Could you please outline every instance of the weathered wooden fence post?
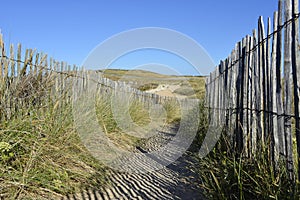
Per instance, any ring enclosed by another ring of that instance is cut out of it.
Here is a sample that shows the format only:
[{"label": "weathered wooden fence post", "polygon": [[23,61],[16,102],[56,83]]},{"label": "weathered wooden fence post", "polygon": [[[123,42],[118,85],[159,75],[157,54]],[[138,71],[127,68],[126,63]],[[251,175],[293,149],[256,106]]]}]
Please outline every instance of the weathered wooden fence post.
[{"label": "weathered wooden fence post", "polygon": [[273,30],[274,32],[272,44],[271,75],[271,85],[270,83],[271,91],[271,103],[272,107],[271,112],[272,121],[272,125],[271,136],[272,134],[271,143],[272,147],[271,152],[271,157],[275,164],[276,165],[279,158],[280,149],[279,144],[278,125],[278,121],[277,112],[278,114],[277,105],[277,79],[279,79],[282,77],[277,77],[277,56],[277,38],[278,18],[278,12],[274,12]]},{"label": "weathered wooden fence post", "polygon": [[300,107],[300,101],[299,103],[300,97],[300,67],[299,36],[299,1],[297,0],[292,0],[292,12],[294,19],[292,23],[292,71],[293,75],[294,95],[294,108],[295,120],[295,124],[297,147],[298,170],[298,182],[300,179],[300,164],[299,160],[300,156],[300,113],[299,115]]},{"label": "weathered wooden fence post", "polygon": [[270,86],[271,82],[270,72],[271,58],[271,20],[269,16],[268,21],[267,32],[266,51],[266,69],[265,67],[266,73],[266,107],[267,125],[268,141],[267,139],[269,146],[268,144],[269,155],[271,159],[271,137],[271,134],[272,127],[271,112],[270,114],[271,108],[271,90]]},{"label": "weathered wooden fence post", "polygon": [[266,131],[267,124],[267,120],[266,113],[264,112],[266,108],[266,73],[266,69],[265,71],[266,65],[265,59],[266,57],[266,44],[264,40],[265,38],[265,29],[264,27],[263,16],[259,17],[258,26],[258,45],[259,43],[258,50],[258,57],[259,77],[260,83],[259,81],[261,93],[260,101],[259,118],[260,118],[261,134],[262,148],[266,148],[267,136],[267,129]]},{"label": "weathered wooden fence post", "polygon": [[[285,28],[284,47],[284,88],[285,86],[284,95],[284,115],[285,113],[284,122],[284,131],[286,144],[285,148],[286,156],[287,168],[290,173],[291,178],[293,174],[293,145],[292,141],[291,124],[291,97],[292,91],[291,72],[291,68],[292,60],[291,56],[292,52],[292,31],[291,33],[292,28],[291,24],[287,24]],[[285,20],[286,22],[292,19],[292,4],[291,0],[285,0]]]},{"label": "weathered wooden fence post", "polygon": [[279,147],[279,154],[285,156],[286,154],[285,150],[286,142],[285,144],[284,129],[284,120],[283,103],[281,77],[282,56],[282,34],[283,16],[283,1],[279,0],[278,11],[278,24],[277,37],[276,66],[276,71],[277,81],[276,86],[277,104],[277,108],[278,114],[277,112],[278,120],[278,127]]}]

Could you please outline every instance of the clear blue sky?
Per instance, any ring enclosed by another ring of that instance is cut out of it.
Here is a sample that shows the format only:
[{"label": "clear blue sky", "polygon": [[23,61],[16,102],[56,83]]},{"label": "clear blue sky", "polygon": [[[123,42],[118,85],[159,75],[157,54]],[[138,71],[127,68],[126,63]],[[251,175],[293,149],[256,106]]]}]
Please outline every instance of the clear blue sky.
[{"label": "clear blue sky", "polygon": [[[205,48],[212,58],[215,63],[217,63],[228,56],[236,42],[240,41],[246,34],[251,34],[253,28],[257,28],[257,19],[261,14],[266,18],[273,15],[273,13],[277,8],[278,0],[250,0],[246,1],[240,0],[131,0],[58,0],[45,1],[29,0],[6,0],[1,2],[0,23],[0,28],[3,34],[6,43],[22,43],[24,48],[35,48],[48,54],[58,60],[66,61],[71,64],[75,64],[80,65],[92,49],[108,38],[123,31],[135,28],[148,27],[161,27],[175,30],[187,35],[192,38]],[[193,73],[188,70],[181,69],[181,72],[186,74]],[[180,68],[184,68],[184,66],[173,66]]]}]

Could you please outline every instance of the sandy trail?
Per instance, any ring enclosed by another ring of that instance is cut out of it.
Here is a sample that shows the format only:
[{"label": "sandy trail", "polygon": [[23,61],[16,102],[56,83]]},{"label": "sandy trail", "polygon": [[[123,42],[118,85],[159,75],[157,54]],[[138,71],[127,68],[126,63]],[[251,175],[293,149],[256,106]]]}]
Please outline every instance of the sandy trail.
[{"label": "sandy trail", "polygon": [[176,94],[173,92],[181,87],[180,85],[172,85],[166,84],[162,84],[160,85],[155,89],[149,90],[145,92],[149,93],[153,93],[161,96],[173,97],[180,98],[186,98],[186,96],[177,94]]}]

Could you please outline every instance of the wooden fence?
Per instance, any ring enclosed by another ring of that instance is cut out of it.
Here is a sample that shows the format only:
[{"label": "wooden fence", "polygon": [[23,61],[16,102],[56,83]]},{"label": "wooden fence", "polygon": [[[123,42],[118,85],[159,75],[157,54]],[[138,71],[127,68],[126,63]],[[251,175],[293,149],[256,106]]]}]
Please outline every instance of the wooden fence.
[{"label": "wooden fence", "polygon": [[[278,7],[278,11],[274,12],[273,25],[269,17],[265,26],[262,16],[258,19],[258,29],[253,31],[253,35],[248,35],[236,44],[230,56],[219,64],[206,80],[206,100],[211,112],[211,117],[214,121],[215,125],[219,125],[226,127],[231,139],[235,152],[239,155],[247,157],[255,157],[256,153],[266,149],[275,167],[279,160],[284,160],[292,178],[294,173],[298,170],[298,177],[300,181],[300,162],[298,162],[300,153],[300,119],[299,112],[300,106],[299,102],[300,94],[299,19],[298,0],[279,0]],[[297,159],[294,159],[293,149],[297,148]],[[294,169],[295,163],[299,165]]]},{"label": "wooden fence", "polygon": [[36,50],[28,49],[23,54],[21,44],[18,44],[16,52],[13,45],[10,45],[8,54],[1,33],[0,36],[0,120],[9,119],[17,115],[23,115],[30,111],[30,109],[47,107],[49,103],[58,102],[62,105],[71,103],[72,99],[72,93],[76,82],[82,83],[79,89],[84,90],[88,89],[88,82],[92,81],[97,83],[97,89],[101,94],[106,95],[109,93],[118,93],[121,98],[130,97],[143,103],[149,108],[155,104],[161,104],[165,102],[172,102],[176,101],[181,108],[188,108],[191,103],[197,103],[197,99],[178,99],[174,97],[167,97],[141,91],[135,88],[130,84],[120,81],[113,81],[104,77],[101,72],[96,72],[97,75],[92,77],[90,75],[95,73],[95,71],[87,71],[83,67],[71,66],[64,62],[57,61],[52,58],[48,58],[47,54],[39,53]]}]

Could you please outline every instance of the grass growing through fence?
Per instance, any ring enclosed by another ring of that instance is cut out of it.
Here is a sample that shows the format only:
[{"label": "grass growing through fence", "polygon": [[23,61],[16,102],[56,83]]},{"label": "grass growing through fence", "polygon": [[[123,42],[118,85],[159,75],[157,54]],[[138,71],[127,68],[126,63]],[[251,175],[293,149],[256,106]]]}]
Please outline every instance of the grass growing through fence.
[{"label": "grass growing through fence", "polygon": [[[119,127],[114,115],[112,108],[112,102],[109,94],[108,96],[97,96],[96,109],[97,117],[102,129],[108,138],[118,146],[123,148],[129,150],[135,147],[139,143],[139,138],[129,135],[123,132],[121,128]],[[128,109],[129,114],[132,120],[137,124],[142,125],[146,124],[150,120],[147,111],[137,101],[133,101]]]},{"label": "grass growing through fence", "polygon": [[63,195],[76,192],[83,187],[92,187],[98,184],[103,184],[105,172],[104,167],[91,156],[81,143],[79,138],[73,127],[71,106],[67,106],[60,108],[56,102],[54,104],[48,105],[46,109],[33,109],[25,110],[27,114],[10,120],[3,121],[0,125],[0,193],[3,198],[8,199],[42,199],[57,198]]},{"label": "grass growing through fence", "polygon": [[[101,95],[101,94],[97,96],[96,107],[96,113],[100,124],[102,129],[110,140],[116,145],[127,150],[135,149],[143,139],[138,137],[135,137],[129,134],[119,126],[113,111],[113,107],[117,107],[117,112],[123,115],[130,117],[130,119],[123,119],[127,124],[132,123],[138,127],[138,129],[132,129],[135,130],[148,131],[144,129],[155,127],[146,127],[151,123],[151,118],[149,113],[151,108],[146,107],[147,102],[142,103],[138,100],[133,98],[129,100],[128,105],[125,102],[125,105],[116,105],[111,94]],[[162,104],[162,106],[166,114],[166,119],[165,124],[161,124],[162,126],[177,122],[180,120],[180,107],[179,102],[167,101]],[[120,100],[123,101],[123,99]]]},{"label": "grass growing through fence", "polygon": [[[255,157],[251,158],[244,158],[235,154],[232,150],[226,131],[224,131],[220,139],[214,149],[210,153],[209,155],[202,159],[199,159],[200,168],[199,169],[199,173],[202,180],[202,187],[208,199],[299,199],[299,184],[295,184],[289,179],[289,175],[285,167],[285,163],[280,161],[278,169],[275,171],[271,162],[269,159],[269,154],[265,147],[256,153]],[[202,141],[205,135],[201,133],[198,138],[198,145]]]},{"label": "grass growing through fence", "polygon": [[203,99],[205,96],[205,77],[193,76],[188,76],[186,77],[191,87],[193,88],[195,96],[199,99]]},{"label": "grass growing through fence", "polygon": [[[21,100],[23,104],[18,105],[17,110],[10,119],[4,117],[5,112],[0,112],[1,121],[0,122],[0,199],[48,199],[59,198],[68,194],[77,193],[84,188],[99,188],[100,185],[105,184],[106,168],[95,159],[91,155],[81,142],[80,138],[73,125],[72,107],[70,102],[67,104],[62,104],[68,97],[57,98],[52,90],[55,83],[55,76],[47,75],[40,80],[36,80],[37,84],[33,85],[34,78],[29,75],[24,76],[25,80],[19,78],[17,87],[0,87],[1,109],[10,104],[10,99]],[[129,135],[122,131],[118,126],[114,118],[111,108],[111,100],[109,95],[100,95],[97,100],[97,112],[100,123],[110,139],[121,147],[128,149],[134,148],[140,141],[140,139]],[[132,100],[130,105],[128,111],[131,118],[135,124],[142,127],[148,125],[150,121],[149,111],[146,109],[144,104],[136,100]],[[178,103],[172,102],[167,102],[163,104],[166,114],[166,123],[172,123],[180,119],[180,112]],[[62,90],[62,95],[66,92]],[[35,91],[30,93],[27,91]]]}]

